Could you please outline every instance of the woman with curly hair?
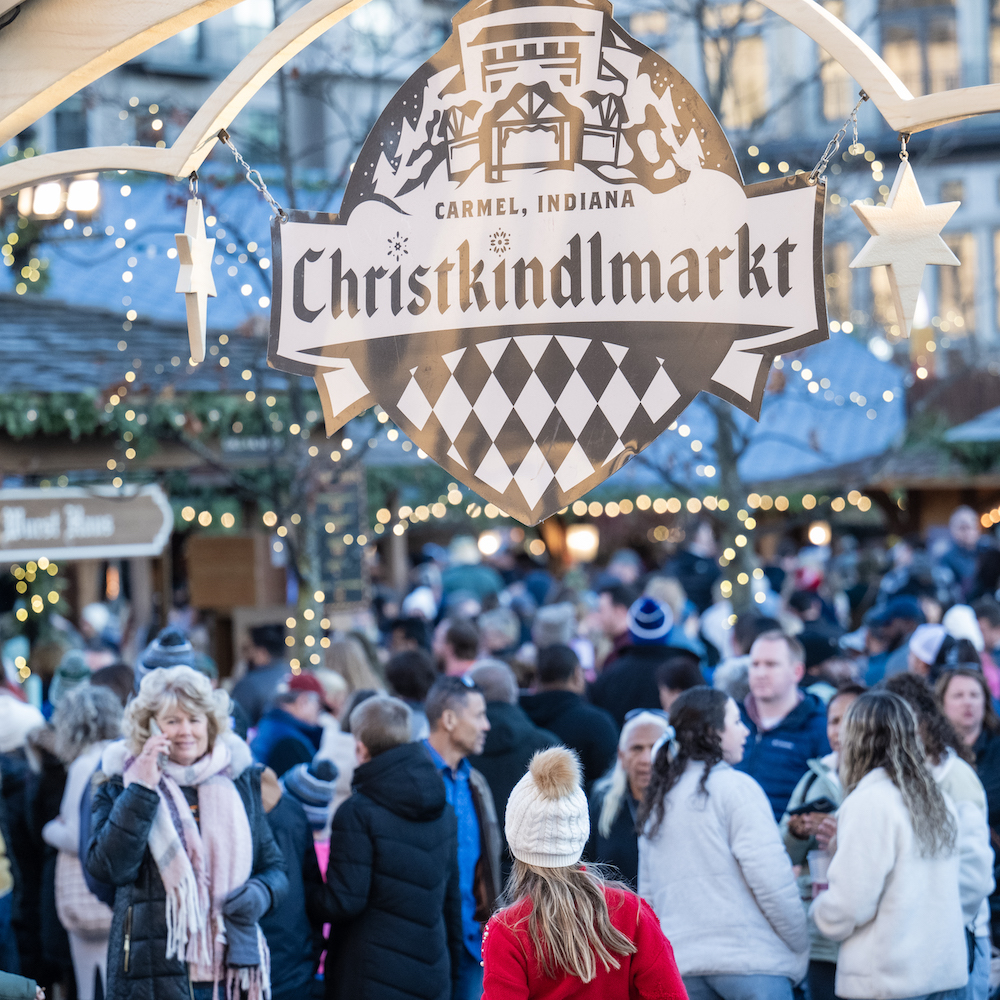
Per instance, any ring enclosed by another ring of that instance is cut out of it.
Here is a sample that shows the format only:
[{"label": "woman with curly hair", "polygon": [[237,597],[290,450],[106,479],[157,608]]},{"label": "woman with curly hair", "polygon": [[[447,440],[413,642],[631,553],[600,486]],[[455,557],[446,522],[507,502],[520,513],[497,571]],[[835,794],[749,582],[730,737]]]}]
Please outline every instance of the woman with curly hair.
[{"label": "woman with curly hair", "polygon": [[685,1000],[685,994],[669,942],[665,939],[649,906],[622,884],[604,880],[599,868],[580,863],[591,825],[577,757],[563,746],[537,752],[508,799],[505,818],[506,838],[515,863],[505,891],[509,905],[489,920],[483,936],[484,1000]]},{"label": "woman with curly hair", "polygon": [[828,873],[829,888],[817,897],[809,911],[821,933],[841,943],[836,978],[836,995],[847,1000],[922,998],[963,1000],[969,976],[969,958],[960,888],[959,816],[932,776],[919,736],[917,717],[904,699],[890,691],[878,690],[861,695],[845,714],[842,731],[841,779],[846,795],[839,811],[835,849]]},{"label": "woman with curly hair", "polygon": [[791,1000],[793,987],[807,972],[809,945],[806,920],[790,864],[764,790],[750,777],[732,767],[741,760],[748,733],[735,702],[723,692],[698,686],[683,693],[671,706],[669,739],[654,755],[653,774],[639,813],[639,890],[658,915],[663,932],[671,940],[690,1000]]},{"label": "woman with curly hair", "polygon": [[252,1000],[270,995],[269,954],[258,921],[284,894],[288,885],[281,857],[263,811],[259,776],[245,743],[230,732],[228,695],[212,689],[208,678],[189,667],[179,666],[148,672],[125,712],[124,740],[107,747],[100,763],[105,780],[95,792],[88,869],[96,879],[117,886],[108,957],[107,1000],[208,1000],[214,995],[232,998],[242,991]]}]

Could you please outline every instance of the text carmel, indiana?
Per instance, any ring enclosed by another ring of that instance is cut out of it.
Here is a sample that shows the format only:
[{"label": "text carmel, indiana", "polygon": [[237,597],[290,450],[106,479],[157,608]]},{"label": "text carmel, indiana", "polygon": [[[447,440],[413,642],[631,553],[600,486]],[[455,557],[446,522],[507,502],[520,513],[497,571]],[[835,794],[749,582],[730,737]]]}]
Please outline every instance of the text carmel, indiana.
[{"label": "text carmel, indiana", "polygon": [[[579,233],[568,241],[568,252],[552,263],[522,257],[509,265],[505,257],[489,270],[483,258],[473,263],[468,240],[435,265],[371,267],[363,271],[345,265],[341,249],[334,250],[324,262],[324,251],[307,249],[293,265],[293,311],[298,319],[309,324],[328,308],[335,320],[345,313],[352,318],[363,308],[370,318],[381,308],[418,315],[434,305],[442,315],[456,304],[464,313],[475,305],[481,312],[491,301],[499,311],[512,303],[519,311],[530,303],[539,309],[549,296],[556,306],[580,306],[586,296],[596,306],[609,294],[616,305],[629,296],[636,304],[647,295],[656,303],[666,294],[675,301],[696,300],[704,293],[716,300],[730,286],[744,299],[754,293],[763,298],[774,286],[782,298],[790,292],[789,259],[797,245],[786,239],[772,251],[772,261],[764,244],[753,247],[748,223],[735,232],[732,246],[715,246],[702,256],[693,248],[680,249],[664,265],[656,251],[617,253],[605,260],[600,232],[589,237],[585,251]],[[317,303],[317,290],[324,284],[323,269],[330,280],[327,302]],[[307,266],[311,294],[306,296]]]}]

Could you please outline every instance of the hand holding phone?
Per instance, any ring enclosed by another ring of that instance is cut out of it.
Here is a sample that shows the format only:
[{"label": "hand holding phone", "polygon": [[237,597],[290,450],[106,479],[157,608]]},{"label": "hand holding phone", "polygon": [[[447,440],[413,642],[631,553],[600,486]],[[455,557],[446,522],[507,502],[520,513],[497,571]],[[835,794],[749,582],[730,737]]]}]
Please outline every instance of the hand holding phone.
[{"label": "hand holding phone", "polygon": [[[149,723],[151,736],[158,736],[163,735],[162,730],[154,718],[151,718]],[[160,752],[157,758],[157,764],[161,771],[164,769],[169,759],[168,753]]]}]

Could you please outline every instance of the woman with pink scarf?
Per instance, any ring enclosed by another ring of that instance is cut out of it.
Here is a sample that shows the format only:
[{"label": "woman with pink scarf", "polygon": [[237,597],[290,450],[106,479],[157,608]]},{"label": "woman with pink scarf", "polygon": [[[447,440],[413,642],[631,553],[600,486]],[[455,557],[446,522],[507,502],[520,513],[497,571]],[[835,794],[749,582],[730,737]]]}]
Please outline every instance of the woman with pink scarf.
[{"label": "woman with pink scarf", "polygon": [[94,791],[92,835],[86,863],[93,877],[117,887],[108,956],[106,1000],[240,1000],[266,1000],[270,995],[269,954],[258,921],[285,892],[287,882],[281,858],[261,805],[260,779],[246,744],[230,731],[227,694],[212,689],[208,679],[187,666],[178,666],[149,672],[125,712],[124,739],[106,748],[101,764],[102,784]]}]

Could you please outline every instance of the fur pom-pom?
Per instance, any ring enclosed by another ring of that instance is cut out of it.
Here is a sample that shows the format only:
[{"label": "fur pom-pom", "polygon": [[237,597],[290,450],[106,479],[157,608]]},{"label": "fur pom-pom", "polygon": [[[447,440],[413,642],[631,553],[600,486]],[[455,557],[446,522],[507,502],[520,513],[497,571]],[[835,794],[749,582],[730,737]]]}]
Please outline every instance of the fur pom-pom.
[{"label": "fur pom-pom", "polygon": [[577,756],[565,747],[555,747],[536,752],[530,763],[529,771],[541,795],[549,799],[558,799],[569,795],[581,785],[581,772]]}]

